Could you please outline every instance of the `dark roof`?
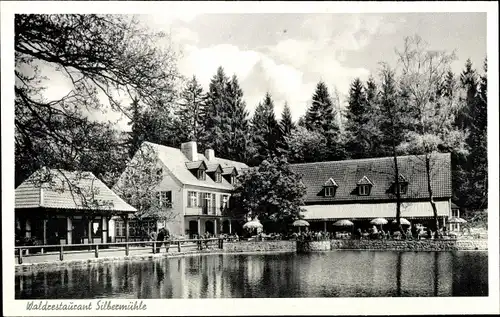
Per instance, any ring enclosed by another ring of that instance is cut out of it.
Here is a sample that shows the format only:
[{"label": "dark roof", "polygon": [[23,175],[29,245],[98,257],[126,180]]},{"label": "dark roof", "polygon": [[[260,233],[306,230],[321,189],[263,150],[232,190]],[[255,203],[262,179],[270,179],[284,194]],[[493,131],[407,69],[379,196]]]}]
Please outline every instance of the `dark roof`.
[{"label": "dark roof", "polygon": [[38,170],[15,189],[15,209],[38,208],[67,209],[90,210],[108,211],[125,212],[129,213],[136,212],[136,209],[128,204],[91,173],[89,172],[68,171],[64,170],[51,169],[49,170]]},{"label": "dark roof", "polygon": [[[302,180],[307,189],[305,203],[317,202],[354,201],[365,201],[394,199],[392,188],[394,182],[392,157],[364,159],[296,164],[291,164],[291,169],[302,176]],[[407,193],[403,195],[403,199],[423,199],[428,197],[425,168],[425,164],[422,156],[399,156],[398,161],[399,171],[408,182]],[[451,157],[449,153],[433,155],[431,163],[433,167],[433,174],[431,182],[435,198],[448,198],[452,197],[451,184]],[[365,175],[373,184],[371,191],[369,196],[358,196],[357,191],[357,184]],[[334,179],[338,186],[334,197],[324,197],[324,185],[330,178]]]}]

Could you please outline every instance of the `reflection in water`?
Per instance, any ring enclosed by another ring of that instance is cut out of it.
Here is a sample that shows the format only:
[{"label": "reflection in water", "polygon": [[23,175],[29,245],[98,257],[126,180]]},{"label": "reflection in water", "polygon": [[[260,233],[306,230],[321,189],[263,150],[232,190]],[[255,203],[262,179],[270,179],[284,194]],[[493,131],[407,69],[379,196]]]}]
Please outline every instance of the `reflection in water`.
[{"label": "reflection in water", "polygon": [[308,254],[282,253],[278,254],[226,255],[212,255],[159,259],[151,261],[132,261],[117,263],[99,263],[83,268],[73,267],[60,270],[16,274],[15,292],[18,299],[121,298],[228,298],[299,297],[379,297],[408,296],[488,296],[487,252],[409,252],[333,251]]}]

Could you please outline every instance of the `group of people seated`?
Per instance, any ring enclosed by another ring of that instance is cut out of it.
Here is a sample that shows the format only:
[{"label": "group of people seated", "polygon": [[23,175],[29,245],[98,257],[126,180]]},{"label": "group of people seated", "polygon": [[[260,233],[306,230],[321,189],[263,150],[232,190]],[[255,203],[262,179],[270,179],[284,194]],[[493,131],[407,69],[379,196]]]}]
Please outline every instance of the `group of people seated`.
[{"label": "group of people seated", "polygon": [[375,225],[367,231],[360,228],[356,229],[356,237],[360,239],[390,239],[399,240],[403,239],[410,240],[438,239],[442,239],[443,237],[448,235],[447,232],[446,227],[441,228],[436,232],[427,227],[412,225],[414,226],[407,226],[405,230],[401,231],[397,229],[390,229],[386,231],[382,227],[378,228]]}]

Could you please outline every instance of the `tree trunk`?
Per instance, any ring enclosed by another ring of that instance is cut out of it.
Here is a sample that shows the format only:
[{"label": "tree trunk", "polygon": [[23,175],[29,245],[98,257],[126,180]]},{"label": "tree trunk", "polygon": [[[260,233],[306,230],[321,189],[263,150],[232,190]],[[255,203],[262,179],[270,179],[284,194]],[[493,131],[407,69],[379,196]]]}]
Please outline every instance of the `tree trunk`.
[{"label": "tree trunk", "polygon": [[427,180],[427,186],[429,197],[429,201],[433,210],[433,214],[435,229],[435,233],[436,237],[438,235],[439,225],[437,209],[435,202],[434,203],[433,191],[431,183],[431,169],[430,164],[431,154],[426,154],[425,157],[426,174]]}]

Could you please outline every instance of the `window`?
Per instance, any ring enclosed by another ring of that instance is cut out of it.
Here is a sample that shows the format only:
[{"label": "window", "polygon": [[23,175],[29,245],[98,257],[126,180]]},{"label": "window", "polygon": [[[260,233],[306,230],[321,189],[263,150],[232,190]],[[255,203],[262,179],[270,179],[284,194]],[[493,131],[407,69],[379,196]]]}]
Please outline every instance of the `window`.
[{"label": "window", "polygon": [[197,176],[199,180],[204,180],[206,179],[205,170],[203,170],[199,169],[197,172]]},{"label": "window", "polygon": [[325,197],[329,197],[334,196],[334,187],[329,186],[324,188],[325,192]]},{"label": "window", "polygon": [[115,221],[115,236],[120,236],[118,237],[125,236],[125,229],[124,222],[120,220],[116,220],[118,221]]},{"label": "window", "polygon": [[400,188],[400,193],[402,194],[406,194],[407,192],[408,185],[405,183],[403,184],[399,184]]},{"label": "window", "polygon": [[220,172],[216,172],[215,175],[215,182],[219,182],[218,183],[222,182],[222,177]]},{"label": "window", "polygon": [[235,175],[231,175],[230,182],[232,185],[236,184],[236,176]]},{"label": "window", "polygon": [[[399,190],[400,194],[406,194],[407,192],[408,184],[406,183],[399,183]],[[394,194],[397,194],[396,186],[394,186]]]},{"label": "window", "polygon": [[189,191],[188,194],[188,207],[196,207],[197,205],[197,193],[192,191]]},{"label": "window", "polygon": [[459,210],[457,209],[452,209],[452,217],[459,217]]},{"label": "window", "polygon": [[359,195],[364,196],[365,196],[369,195],[370,191],[370,186],[368,185],[359,185],[358,187]]},{"label": "window", "polygon": [[172,192],[170,191],[162,191],[160,192],[159,193],[159,200],[160,206],[165,206],[170,207],[172,202]]},{"label": "window", "polygon": [[229,206],[229,195],[221,195],[220,198],[221,196],[220,209],[222,210],[227,209]]},{"label": "window", "polygon": [[205,202],[205,204],[204,205],[208,207],[212,206],[211,205],[211,194],[209,193],[205,193],[203,194]]}]

